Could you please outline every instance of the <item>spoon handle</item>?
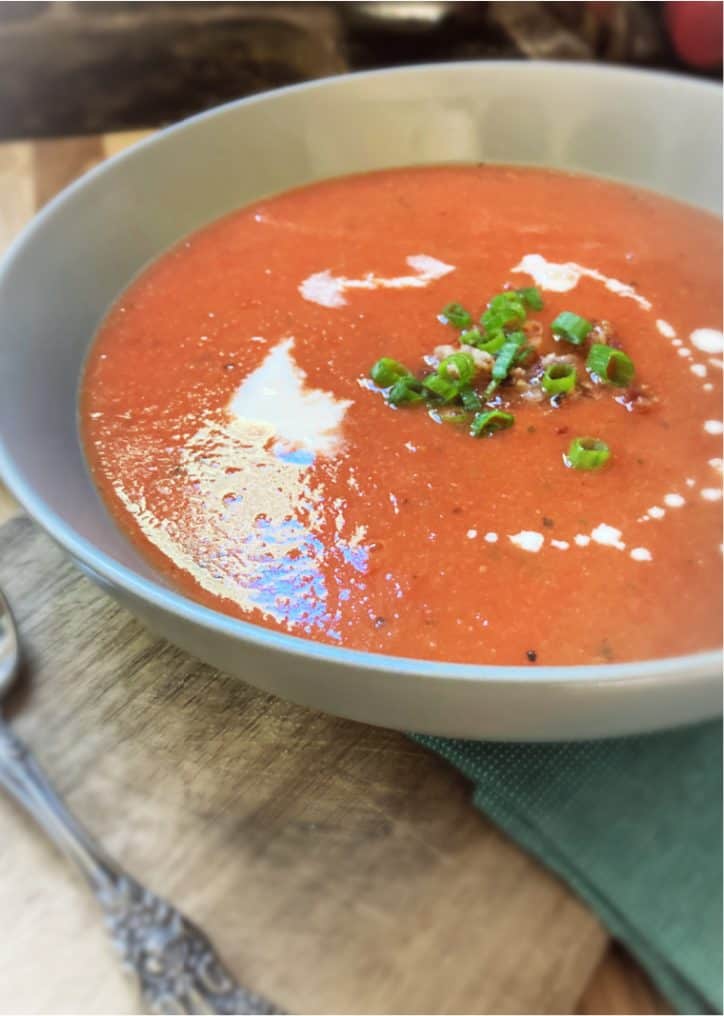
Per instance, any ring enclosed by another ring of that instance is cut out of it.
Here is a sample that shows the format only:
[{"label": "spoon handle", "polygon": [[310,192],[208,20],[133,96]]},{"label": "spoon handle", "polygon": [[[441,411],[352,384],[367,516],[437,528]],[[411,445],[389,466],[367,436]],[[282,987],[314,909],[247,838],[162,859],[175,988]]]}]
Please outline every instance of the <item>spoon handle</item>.
[{"label": "spoon handle", "polygon": [[153,1013],[272,1014],[280,1011],[263,999],[238,986],[221,962],[207,937],[176,909],[126,874],[94,841],[67,809],[24,743],[0,719],[0,783],[29,812],[59,849],[79,867],[101,905],[109,933],[125,967],[136,975],[144,1001]]}]

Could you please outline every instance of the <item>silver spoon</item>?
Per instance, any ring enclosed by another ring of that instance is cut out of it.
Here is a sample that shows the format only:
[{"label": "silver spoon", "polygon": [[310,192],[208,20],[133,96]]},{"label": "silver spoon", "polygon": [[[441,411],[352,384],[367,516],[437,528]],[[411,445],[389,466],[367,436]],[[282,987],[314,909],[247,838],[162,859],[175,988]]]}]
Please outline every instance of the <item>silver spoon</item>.
[{"label": "silver spoon", "polygon": [[[280,1012],[268,1002],[238,986],[222,964],[205,935],[169,903],[153,894],[124,872],[93,840],[66,808],[25,745],[11,731],[0,714],[0,783],[32,816],[61,851],[78,866],[101,906],[109,933],[125,967],[136,975],[143,999],[153,1013],[271,1014]],[[6,600],[0,590],[0,700],[9,689],[20,668],[20,648],[16,627]]]}]

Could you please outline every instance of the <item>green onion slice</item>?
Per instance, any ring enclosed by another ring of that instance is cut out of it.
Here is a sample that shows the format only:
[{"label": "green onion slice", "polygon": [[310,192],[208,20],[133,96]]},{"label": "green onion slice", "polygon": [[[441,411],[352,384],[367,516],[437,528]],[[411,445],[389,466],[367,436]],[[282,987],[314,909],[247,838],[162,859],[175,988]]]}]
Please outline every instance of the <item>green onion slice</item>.
[{"label": "green onion slice", "polygon": [[410,376],[410,372],[403,364],[389,357],[383,357],[376,362],[372,367],[370,371],[370,375],[372,379],[379,387],[387,388],[391,386],[398,380],[403,377]]},{"label": "green onion slice", "polygon": [[445,403],[451,402],[460,394],[460,383],[443,377],[436,373],[425,377],[422,382],[423,387],[427,392],[431,393]]},{"label": "green onion slice", "polygon": [[460,333],[459,339],[460,343],[474,346],[478,346],[484,339],[480,330],[477,326],[473,326],[472,328],[464,330]]},{"label": "green onion slice", "polygon": [[491,436],[501,430],[513,426],[515,417],[511,414],[500,410],[493,410],[482,413],[478,413],[473,419],[470,430],[472,436],[476,437],[483,436]]},{"label": "green onion slice", "polygon": [[388,402],[394,406],[398,406],[420,402],[424,400],[424,396],[422,390],[422,383],[416,378],[411,375],[400,378],[391,386],[386,396]]},{"label": "green onion slice", "polygon": [[543,309],[544,304],[540,290],[536,287],[526,287],[515,290],[526,306],[533,310],[539,311]]},{"label": "green onion slice", "polygon": [[466,411],[475,412],[481,410],[483,404],[481,399],[477,392],[468,387],[465,387],[460,389],[459,393],[463,407]]},{"label": "green onion slice", "polygon": [[455,425],[459,425],[468,423],[470,419],[470,414],[460,410],[460,408],[452,406],[446,406],[436,409],[430,409],[428,413],[440,422]]},{"label": "green onion slice", "polygon": [[570,311],[564,311],[558,315],[552,324],[552,331],[556,336],[576,345],[581,345],[585,340],[592,328],[592,324],[584,318]]},{"label": "green onion slice", "polygon": [[493,331],[501,328],[513,322],[525,320],[526,312],[524,301],[516,291],[506,291],[492,297],[486,310],[482,315],[480,320],[487,331]]},{"label": "green onion slice", "polygon": [[455,381],[465,385],[475,376],[475,364],[473,358],[467,353],[461,351],[452,354],[442,360],[438,366],[437,371],[438,375],[442,378]]},{"label": "green onion slice", "polygon": [[477,347],[483,351],[492,354],[497,353],[502,347],[506,340],[505,334],[501,328],[492,332],[488,332],[485,339],[477,343]]},{"label": "green onion slice", "polygon": [[533,346],[527,343],[520,346],[514,360],[514,366],[524,363],[527,359],[535,350]]},{"label": "green onion slice", "polygon": [[576,367],[572,364],[558,361],[551,363],[547,366],[541,379],[541,386],[551,395],[555,395],[567,393],[574,389],[577,377]]},{"label": "green onion slice", "polygon": [[440,316],[444,318],[446,322],[457,328],[461,329],[468,328],[472,322],[472,316],[460,303],[450,303],[443,308]]},{"label": "green onion slice", "polygon": [[586,365],[588,371],[602,382],[621,387],[627,387],[632,381],[635,371],[634,364],[628,355],[621,350],[599,343],[595,343],[591,345]]},{"label": "green onion slice", "polygon": [[600,469],[609,461],[611,454],[609,447],[605,442],[597,438],[587,437],[575,437],[571,443],[565,460],[567,465],[578,470],[588,471]]},{"label": "green onion slice", "polygon": [[495,363],[493,367],[492,374],[493,379],[497,381],[501,381],[505,379],[513,366],[514,366],[522,352],[521,348],[525,342],[525,334],[522,332],[514,332],[508,336],[497,355]]}]

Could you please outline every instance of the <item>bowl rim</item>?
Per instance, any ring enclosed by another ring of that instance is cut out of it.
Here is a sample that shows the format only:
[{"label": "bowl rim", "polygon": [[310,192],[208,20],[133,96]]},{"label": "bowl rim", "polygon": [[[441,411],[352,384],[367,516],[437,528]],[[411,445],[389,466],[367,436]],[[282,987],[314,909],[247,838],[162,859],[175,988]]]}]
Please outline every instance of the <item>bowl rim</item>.
[{"label": "bowl rim", "polygon": [[[320,642],[285,633],[228,615],[191,599],[118,562],[63,521],[24,478],[21,466],[15,463],[0,434],[0,476],[29,515],[71,556],[84,565],[96,576],[160,610],[235,641],[348,670],[364,669],[437,681],[570,685],[652,683],[678,685],[683,678],[705,680],[721,669],[722,651],[708,650],[677,657],[665,657],[614,664],[536,665],[467,664],[368,652]],[[125,160],[135,158],[142,149],[161,143],[169,135],[182,133],[197,122],[213,118],[223,111],[254,105],[285,94],[336,88],[353,79],[423,75],[436,72],[477,73],[505,68],[523,76],[547,70],[566,75],[586,73],[608,77],[658,80],[697,92],[722,93],[718,83],[669,72],[583,62],[499,60],[429,63],[348,73],[286,86],[223,103],[159,130],[95,166],[57,194],[24,227],[0,259],[0,278],[61,205],[71,196]]]}]

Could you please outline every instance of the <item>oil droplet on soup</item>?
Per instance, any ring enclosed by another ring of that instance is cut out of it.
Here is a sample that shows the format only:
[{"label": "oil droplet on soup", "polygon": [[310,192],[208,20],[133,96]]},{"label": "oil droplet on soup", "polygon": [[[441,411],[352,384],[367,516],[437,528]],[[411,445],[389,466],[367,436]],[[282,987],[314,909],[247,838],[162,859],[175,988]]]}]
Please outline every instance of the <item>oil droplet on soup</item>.
[{"label": "oil droplet on soup", "polygon": [[[354,649],[447,661],[522,665],[606,663],[683,654],[716,647],[721,643],[721,257],[719,224],[712,216],[656,195],[598,179],[527,168],[455,166],[388,171],[326,181],[258,202],[208,225],[144,270],[110,310],[90,349],[81,390],[82,437],[93,478],[118,524],[152,564],[184,593],[219,610],[277,630]],[[499,334],[513,348],[503,375],[486,393],[479,384],[504,356],[479,321],[496,293],[509,308],[535,288],[534,302]],[[595,440],[609,451],[600,468],[571,468],[570,449],[575,438]],[[395,369],[382,386],[370,377],[370,367],[385,358],[405,372],[397,405],[389,399]],[[634,380],[598,376],[585,357],[596,342],[600,364],[635,364]],[[555,361],[563,389],[550,391],[541,384],[545,367]],[[466,386],[459,376],[471,363],[477,379]],[[470,438],[470,422],[483,416],[477,437]],[[554,332],[561,315],[574,332]],[[585,350],[573,345],[587,324]]]}]

